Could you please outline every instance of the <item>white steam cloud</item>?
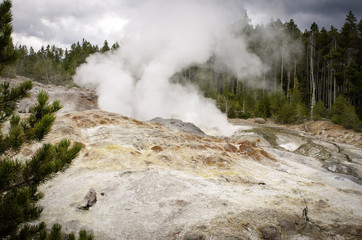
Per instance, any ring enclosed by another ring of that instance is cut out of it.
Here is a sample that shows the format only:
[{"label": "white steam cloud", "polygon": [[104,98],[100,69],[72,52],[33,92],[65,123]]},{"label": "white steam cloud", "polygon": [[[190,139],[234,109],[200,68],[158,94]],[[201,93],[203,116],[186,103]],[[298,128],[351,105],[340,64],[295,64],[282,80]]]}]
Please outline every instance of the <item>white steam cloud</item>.
[{"label": "white steam cloud", "polygon": [[104,54],[94,54],[87,59],[87,63],[80,66],[77,70],[75,80],[79,85],[96,88],[99,98],[99,107],[105,110],[115,112],[142,120],[148,120],[156,117],[175,118],[194,123],[209,134],[217,134],[230,135],[235,129],[227,120],[226,116],[219,111],[212,100],[206,99],[192,86],[182,86],[169,81],[174,74],[194,64],[203,64],[212,56],[216,56],[220,65],[232,72],[240,79],[261,75],[262,64],[258,57],[248,52],[244,40],[232,33],[232,24],[238,21],[243,17],[244,11],[239,1],[205,0],[142,0],[134,1],[125,1],[125,11],[128,22],[124,29],[123,37],[120,42],[121,48]]}]

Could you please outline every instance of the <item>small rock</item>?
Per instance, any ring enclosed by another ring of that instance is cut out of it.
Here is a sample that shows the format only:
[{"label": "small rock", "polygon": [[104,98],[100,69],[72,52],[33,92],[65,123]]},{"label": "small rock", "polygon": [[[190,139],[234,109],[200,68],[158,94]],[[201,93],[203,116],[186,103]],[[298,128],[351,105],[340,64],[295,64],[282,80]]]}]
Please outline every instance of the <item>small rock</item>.
[{"label": "small rock", "polygon": [[29,99],[22,99],[24,100],[20,101],[18,108],[18,112],[21,113],[30,113],[31,108],[33,104],[31,100]]},{"label": "small rock", "polygon": [[267,122],[262,118],[256,118],[254,121],[254,123],[260,124],[264,124]]},{"label": "small rock", "polygon": [[96,191],[92,188],[91,188],[84,198],[82,202],[78,205],[78,209],[87,210],[91,207],[97,202]]},{"label": "small rock", "polygon": [[157,153],[161,152],[162,150],[163,152],[163,148],[160,146],[155,146],[150,149]]}]

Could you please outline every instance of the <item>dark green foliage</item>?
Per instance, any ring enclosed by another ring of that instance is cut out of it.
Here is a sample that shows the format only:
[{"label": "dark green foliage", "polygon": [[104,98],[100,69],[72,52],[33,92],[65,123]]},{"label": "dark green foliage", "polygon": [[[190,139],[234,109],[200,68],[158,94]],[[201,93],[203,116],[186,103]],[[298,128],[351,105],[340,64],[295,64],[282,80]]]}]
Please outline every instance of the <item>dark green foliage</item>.
[{"label": "dark green foliage", "polygon": [[21,120],[19,116],[13,114],[14,111],[17,106],[17,103],[21,98],[26,96],[28,91],[32,86],[32,82],[24,82],[24,83],[10,91],[8,82],[0,85],[0,89],[4,89],[0,93],[0,99],[3,103],[0,107],[0,115],[2,116],[1,120],[4,121],[9,118],[11,114],[10,125],[9,132],[6,136],[0,133],[0,155],[10,149],[14,151],[18,151],[24,142],[32,140],[41,140],[50,132],[52,124],[55,120],[55,113],[62,107],[59,101],[55,101],[51,104],[48,103],[48,97],[47,93],[43,91],[38,94],[38,102],[31,108],[32,114],[27,118]]},{"label": "dark green foliage", "polygon": [[292,107],[290,105],[287,101],[285,101],[281,108],[279,112],[275,117],[276,122],[283,123],[292,123],[294,122],[293,111]]},{"label": "dark green foliage", "polygon": [[62,240],[61,225],[57,224],[54,224],[51,230],[50,234],[47,238],[47,240]]},{"label": "dark green foliage", "polygon": [[[61,109],[62,107],[59,101],[54,101],[50,106],[48,103],[49,96],[48,95],[45,91],[41,91],[38,95],[37,98],[38,102],[32,107],[31,108],[31,115],[29,118],[29,123],[30,127],[34,127],[36,124],[40,122],[40,120],[46,116],[50,116],[54,113]],[[49,118],[46,122],[51,121]]]},{"label": "dark green foliage", "polygon": [[75,237],[74,233],[70,233],[68,236],[68,240],[75,240]]},{"label": "dark green foliage", "polygon": [[[29,142],[43,139],[50,131],[55,118],[55,113],[62,107],[59,101],[56,101],[51,104],[47,103],[49,98],[46,92],[39,92],[37,99],[37,104],[31,108],[32,114],[27,118],[22,119],[13,113],[17,107],[18,101],[27,96],[33,85],[31,81],[26,81],[16,87],[11,88],[9,82],[0,83],[0,239],[14,239],[19,240],[34,239],[62,239],[61,228],[60,224],[55,224],[52,229],[49,236],[47,236],[46,225],[42,223],[35,225],[23,224],[39,217],[42,210],[41,206],[36,205],[37,202],[43,195],[37,191],[37,186],[41,183],[49,179],[56,173],[65,169],[78,154],[82,147],[78,142],[72,146],[69,140],[63,140],[56,145],[46,144],[29,160],[23,160],[13,159],[9,156],[16,154],[21,148],[24,142]],[[10,35],[12,30],[11,22],[12,18],[10,10],[11,8],[11,1],[5,0],[0,5],[0,73],[5,66],[13,61],[16,54],[13,49]],[[2,123],[10,119],[8,134],[3,134]],[[87,234],[82,232],[82,236],[88,238]]]},{"label": "dark green foliage", "polygon": [[17,107],[17,104],[20,100],[28,95],[28,91],[33,87],[33,85],[31,81],[25,81],[18,86],[14,88],[10,88],[10,84],[7,82],[0,84],[0,124],[9,118]]},{"label": "dark green foliage", "polygon": [[79,233],[79,240],[93,240],[93,236],[88,234],[87,233],[85,230],[81,230]]},{"label": "dark green foliage", "polygon": [[[33,220],[40,216],[42,209],[40,206],[35,206],[35,195],[36,189],[32,189],[31,187],[23,187],[21,188],[15,188],[9,191],[1,198],[0,207],[0,237],[4,237],[8,235],[12,236],[16,235],[19,224]],[[1,190],[2,194],[5,193]]]},{"label": "dark green foliage", "polygon": [[321,100],[319,101],[318,101],[314,108],[314,113],[313,120],[321,120],[322,118],[326,118],[327,116],[327,110],[323,102]]},{"label": "dark green foliage", "polygon": [[304,105],[304,104],[300,102],[290,105],[288,101],[285,101],[278,113],[274,116],[275,121],[279,123],[289,124],[300,123],[307,118],[307,109]]},{"label": "dark green foliage", "polygon": [[271,94],[273,95],[270,97],[270,111],[273,118],[276,118],[279,113],[280,110],[284,104],[286,100],[284,95],[283,95],[279,93],[275,94]]},{"label": "dark green foliage", "polygon": [[292,123],[301,123],[308,117],[307,108],[302,102],[300,102],[293,106],[293,116],[294,118]]},{"label": "dark green foliage", "polygon": [[[40,222],[42,223],[35,225],[31,225],[27,224],[23,225],[17,234],[11,237],[12,240],[28,240],[32,239],[41,240],[76,240],[75,234],[71,233],[67,235],[61,232],[62,226],[58,224],[57,223],[53,225],[50,231],[47,230],[47,226],[44,222]],[[89,240],[93,240],[93,236],[89,234],[84,230],[80,230],[77,239],[82,240],[80,239]]]},{"label": "dark green foliage", "polygon": [[360,119],[358,117],[355,110],[354,106],[350,105],[347,105],[342,116],[343,122],[342,120],[342,125],[347,128],[356,130],[357,131],[362,131],[362,123]]},{"label": "dark green foliage", "polygon": [[19,240],[28,239],[32,239],[33,236],[38,235],[36,239],[45,239],[42,235],[44,232],[46,235],[46,227],[45,223],[42,222],[42,223],[36,225],[32,225],[26,224],[23,226],[22,227],[17,235],[12,237],[14,239]]},{"label": "dark green foliage", "polygon": [[254,112],[256,117],[261,117],[265,119],[271,116],[270,102],[270,98],[269,95],[265,94],[265,95],[260,98],[262,99],[257,100],[255,106],[255,110]]},{"label": "dark green foliage", "polygon": [[75,158],[81,149],[82,148],[81,144],[76,143],[70,148],[70,140],[62,140],[58,145],[44,144],[43,147],[38,150],[36,154],[32,157],[31,161],[26,162],[25,168],[23,174],[27,180],[31,179],[34,183],[39,183],[50,178],[52,173],[64,170],[71,162],[71,160]]},{"label": "dark green foliage", "polygon": [[347,103],[345,99],[342,95],[339,95],[336,100],[334,104],[332,106],[330,115],[333,122],[338,124],[342,124],[343,120],[342,116],[344,115],[347,105]]},{"label": "dark green foliage", "polygon": [[13,29],[11,24],[12,20],[12,16],[11,11],[12,4],[10,0],[4,0],[0,5],[0,73],[2,72],[6,65],[13,63],[17,58],[19,53],[15,51],[12,42],[11,34]]},{"label": "dark green foliage", "polygon": [[105,52],[109,51],[110,49],[109,44],[108,46],[108,41],[106,40],[105,39],[103,47],[100,49],[100,52],[104,53]]},{"label": "dark green foliage", "polygon": [[[315,120],[327,117],[326,112],[330,112],[336,96],[343,94],[350,105],[354,106],[357,114],[361,118],[362,112],[362,19],[357,25],[357,19],[350,10],[346,18],[346,22],[340,31],[332,26],[328,32],[323,26],[320,30],[317,23],[313,23],[310,28],[302,34],[292,19],[284,24],[279,20],[272,21],[266,26],[260,25],[253,27],[250,23],[250,19],[245,15],[244,19],[240,24],[237,34],[241,34],[246,39],[249,50],[259,56],[262,62],[269,67],[262,76],[251,79],[238,79],[229,72],[218,72],[213,69],[216,57],[211,57],[207,63],[200,66],[192,66],[175,75],[178,82],[191,82],[197,84],[206,97],[215,99],[220,110],[232,118],[261,117],[265,118],[272,117],[278,122],[287,123],[298,123],[304,121],[311,112],[312,87],[311,78],[312,68],[316,87],[315,101],[317,105],[313,107],[313,119]],[[349,115],[354,117],[347,119],[355,124],[345,122],[346,126],[357,125],[358,120],[350,107]],[[257,90],[244,82],[256,82],[261,90]],[[282,52],[287,50],[290,55],[284,59]],[[266,33],[275,33],[274,37],[268,38]],[[341,118],[340,113],[333,118]],[[333,120],[342,124],[342,120]],[[298,47],[301,42],[304,47]],[[313,52],[310,51],[313,42]]]},{"label": "dark green foliage", "polygon": [[[214,99],[221,111],[226,113],[228,117],[235,118],[261,117],[267,118],[272,116],[282,122],[302,122],[310,112],[312,95],[311,73],[312,68],[316,85],[315,102],[322,101],[329,113],[337,95],[342,94],[355,109],[358,116],[362,119],[362,21],[350,11],[347,15],[343,27],[339,30],[332,26],[328,31],[325,27],[319,28],[317,23],[313,23],[308,31],[301,32],[292,18],[283,24],[280,19],[271,20],[269,24],[253,26],[250,19],[246,14],[241,22],[235,26],[235,34],[243,37],[246,42],[248,50],[257,55],[260,59],[269,69],[263,69],[264,74],[254,79],[246,78],[239,79],[231,73],[214,68],[217,63],[216,57],[212,56],[205,64],[192,66],[177,73],[171,80],[185,85],[189,82],[196,84],[206,97]],[[45,46],[36,52],[32,47],[18,46],[16,50],[20,56],[14,69],[10,71],[23,76],[29,77],[41,82],[74,86],[72,79],[79,65],[85,63],[88,56],[97,52],[111,52],[120,47],[118,43],[113,44],[111,48],[106,40],[101,48],[83,39],[83,41],[72,44],[70,48],[65,50],[52,46]],[[34,138],[41,138],[47,133],[45,125],[50,125],[53,119],[49,118],[45,122],[41,123],[38,130],[32,133]],[[297,85],[300,99],[296,100],[292,104],[291,94]],[[317,104],[318,113],[314,115],[313,119],[319,119],[324,117],[322,106]],[[257,90],[244,82],[255,83],[263,90]],[[293,116],[281,112],[282,106],[285,111],[293,110]],[[12,140],[21,143],[22,135]],[[289,102],[289,107],[284,103],[285,96]],[[14,129],[14,138],[19,130]],[[314,51],[310,53],[312,42]],[[309,65],[313,59],[313,66]]]},{"label": "dark green foliage", "polygon": [[17,182],[20,180],[19,177],[23,169],[23,164],[22,164],[17,160],[12,160],[8,158],[5,158],[1,160],[0,169],[0,177],[1,175],[0,182],[0,189],[2,189],[6,187],[4,186],[8,186],[13,182]]},{"label": "dark green foliage", "polygon": [[28,77],[43,83],[49,83],[57,85],[67,85],[72,86],[76,85],[72,81],[72,77],[75,73],[77,67],[86,62],[86,58],[90,55],[97,52],[105,52],[119,48],[119,43],[113,43],[111,50],[106,40],[104,45],[100,50],[98,46],[92,44],[84,39],[83,39],[82,43],[77,42],[77,43],[71,45],[71,48],[64,50],[55,46],[49,46],[43,47],[36,53],[31,46],[28,51],[28,46],[18,46],[16,49],[17,54],[20,56],[14,69],[8,72],[14,72],[19,75]]},{"label": "dark green foliage", "polygon": [[[25,82],[21,86],[10,89],[7,83],[3,83],[0,98],[3,102],[1,110],[3,114],[2,122],[10,118],[10,123],[9,130],[7,134],[0,133],[0,155],[1,153],[0,165],[0,239],[8,235],[12,239],[31,239],[34,235],[38,234],[40,239],[45,239],[46,233],[43,225],[36,226],[24,225],[19,231],[18,226],[23,223],[36,219],[41,214],[42,208],[35,203],[43,196],[37,190],[37,186],[41,183],[49,179],[56,173],[65,169],[78,154],[82,147],[80,143],[71,144],[70,140],[62,140],[57,145],[48,144],[44,144],[31,159],[24,161],[5,157],[11,153],[15,153],[20,150],[23,143],[43,139],[50,131],[55,118],[54,114],[61,108],[60,102],[56,101],[51,104],[48,103],[48,96],[46,92],[39,92],[37,102],[32,108],[32,114],[27,118],[22,119],[18,116],[13,114],[19,100],[23,97],[27,96],[27,91],[31,89],[31,82]],[[60,229],[58,225],[55,225],[51,233],[47,239],[58,239]]]},{"label": "dark green foliage", "polygon": [[340,124],[347,128],[353,129],[357,131],[361,131],[362,129],[362,123],[360,119],[358,117],[355,110],[354,106],[351,105],[347,103],[346,99],[341,95],[339,95],[332,107],[331,110],[331,118],[334,123]]}]

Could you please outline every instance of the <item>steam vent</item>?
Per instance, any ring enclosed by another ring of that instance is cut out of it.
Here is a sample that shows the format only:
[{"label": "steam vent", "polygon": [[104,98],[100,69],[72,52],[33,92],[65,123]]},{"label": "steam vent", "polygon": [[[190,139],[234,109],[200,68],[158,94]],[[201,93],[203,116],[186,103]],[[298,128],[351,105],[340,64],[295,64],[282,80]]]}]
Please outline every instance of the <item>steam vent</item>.
[{"label": "steam vent", "polygon": [[[145,122],[97,109],[97,95],[89,90],[58,87],[35,83],[32,96],[43,88],[49,92],[51,99],[60,99],[65,107],[58,114],[51,133],[46,137],[46,142],[56,143],[65,137],[74,142],[81,142],[85,147],[69,168],[41,186],[39,190],[45,194],[39,203],[44,208],[39,221],[45,221],[49,227],[56,222],[63,226],[62,231],[69,233],[85,229],[94,235],[95,239],[285,239],[362,239],[362,167],[361,134],[347,130],[335,128],[334,134],[327,137],[330,126],[318,125],[318,132],[313,132],[313,125],[294,127],[278,126],[262,121],[233,121],[240,129],[228,137],[207,135],[193,124],[171,119],[161,119]],[[31,157],[40,144],[28,145],[19,153],[21,157]],[[27,114],[27,99],[20,103],[22,114]]]}]

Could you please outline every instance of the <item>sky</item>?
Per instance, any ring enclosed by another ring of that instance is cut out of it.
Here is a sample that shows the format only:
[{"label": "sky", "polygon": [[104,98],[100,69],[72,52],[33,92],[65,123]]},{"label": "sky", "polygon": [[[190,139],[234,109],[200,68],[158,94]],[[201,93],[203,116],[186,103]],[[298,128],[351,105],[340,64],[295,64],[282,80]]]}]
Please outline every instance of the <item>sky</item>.
[{"label": "sky", "polygon": [[[137,11],[137,7],[140,2],[145,1],[152,3],[153,0],[74,0],[13,0],[13,28],[14,26],[13,39],[15,44],[32,45],[35,49],[39,49],[41,45],[53,44],[59,47],[69,47],[73,43],[80,41],[84,38],[94,44],[102,46],[105,39],[111,44],[122,39],[124,26],[128,24],[130,13]],[[224,4],[235,4],[236,11],[240,11],[240,17],[246,12],[251,19],[253,25],[260,24],[267,24],[270,20],[280,18],[283,23],[292,19],[302,31],[310,26],[314,21],[318,24],[320,28],[324,26],[328,29],[332,25],[340,29],[345,21],[345,17],[349,10],[353,10],[358,22],[361,18],[362,12],[362,2],[359,0],[327,0],[209,0],[212,1],[220,1]]]}]

